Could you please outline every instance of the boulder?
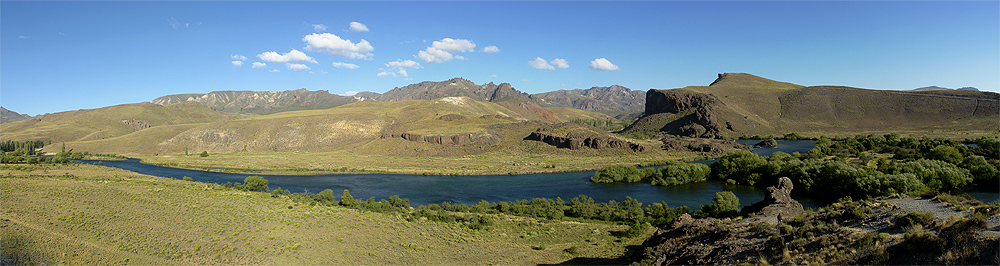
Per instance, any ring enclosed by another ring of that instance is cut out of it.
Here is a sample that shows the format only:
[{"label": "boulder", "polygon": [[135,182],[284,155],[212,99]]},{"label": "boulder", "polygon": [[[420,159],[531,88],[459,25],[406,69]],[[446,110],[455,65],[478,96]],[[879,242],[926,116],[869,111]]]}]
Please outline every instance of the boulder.
[{"label": "boulder", "polygon": [[752,205],[742,208],[741,215],[751,217],[775,217],[779,216],[785,218],[790,218],[804,211],[804,207],[799,203],[791,198],[790,194],[793,188],[793,183],[788,177],[782,177],[777,180],[775,186],[767,187],[767,192],[763,200]]}]

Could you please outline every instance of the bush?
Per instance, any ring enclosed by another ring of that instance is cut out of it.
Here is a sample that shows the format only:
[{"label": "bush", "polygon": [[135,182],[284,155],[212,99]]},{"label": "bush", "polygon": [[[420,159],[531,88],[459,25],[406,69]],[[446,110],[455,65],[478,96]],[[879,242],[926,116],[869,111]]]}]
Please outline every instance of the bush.
[{"label": "bush", "polygon": [[703,180],[707,178],[711,171],[709,166],[702,164],[674,163],[658,169],[659,173],[656,177],[651,177],[651,184],[655,186],[671,186],[684,184]]},{"label": "bush", "polygon": [[331,202],[335,201],[335,197],[333,193],[335,193],[330,189],[326,189],[317,194],[313,195],[314,199],[315,199],[319,201],[327,201]]},{"label": "bush", "polygon": [[721,218],[734,217],[738,215],[740,210],[740,205],[738,197],[730,191],[722,191],[717,193],[711,204],[706,205],[702,205],[701,212],[705,215],[712,217]]},{"label": "bush", "polygon": [[201,157],[208,157],[209,155],[207,151],[204,151],[198,155]]},{"label": "bush", "polygon": [[767,163],[765,159],[749,151],[741,150],[728,152],[728,153],[720,158],[718,162],[714,164],[716,177],[719,179],[730,179],[737,180],[738,183],[746,185],[755,185],[760,179]]},{"label": "bush", "polygon": [[181,179],[184,181],[193,181],[193,179],[191,177],[185,176]]},{"label": "bush", "polygon": [[934,218],[933,214],[929,213],[910,212],[906,214],[896,217],[893,222],[897,227],[904,228],[908,228],[912,227],[916,225],[924,226],[929,225],[933,218]]},{"label": "bush", "polygon": [[927,252],[938,253],[944,250],[946,243],[945,239],[939,238],[935,234],[928,232],[924,232],[922,226],[916,226],[911,230],[904,234],[904,241],[906,249],[911,252]]},{"label": "bush", "polygon": [[248,176],[244,181],[243,185],[243,189],[251,191],[268,191],[269,189],[268,185],[268,181],[262,177],[258,176]]},{"label": "bush", "polygon": [[564,250],[566,252],[574,256],[579,254],[578,249],[575,245]]},{"label": "bush", "polygon": [[340,204],[344,206],[353,207],[358,205],[358,201],[355,199],[350,195],[348,190],[344,190],[342,197],[340,201]]},{"label": "bush", "polygon": [[592,182],[599,183],[627,182],[632,183],[641,181],[643,177],[641,171],[634,167],[629,165],[612,165],[614,166],[609,166],[599,169],[591,179]]}]

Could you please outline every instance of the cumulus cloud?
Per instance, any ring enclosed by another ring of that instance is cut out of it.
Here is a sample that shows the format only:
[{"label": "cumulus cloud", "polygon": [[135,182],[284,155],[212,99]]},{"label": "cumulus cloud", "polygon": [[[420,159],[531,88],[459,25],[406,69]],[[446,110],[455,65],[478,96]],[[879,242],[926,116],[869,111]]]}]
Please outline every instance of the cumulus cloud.
[{"label": "cumulus cloud", "polygon": [[326,31],[327,28],[328,27],[322,24],[314,24],[313,27],[315,32],[321,32]]},{"label": "cumulus cloud", "polygon": [[231,57],[234,60],[244,61],[248,58],[242,55],[236,54],[231,55]]},{"label": "cumulus cloud", "polygon": [[559,68],[567,68],[569,67],[568,62],[564,59],[557,58],[552,60],[551,59],[551,64]]},{"label": "cumulus cloud", "polygon": [[349,96],[353,96],[357,94],[359,92],[355,91],[347,91],[347,92],[340,94],[337,95],[348,97]]},{"label": "cumulus cloud", "polygon": [[266,67],[266,63],[259,62],[256,62],[252,63],[252,68],[257,69],[262,69]]},{"label": "cumulus cloud", "polygon": [[528,62],[533,68],[538,69],[552,70],[556,69],[545,60],[539,57],[535,57],[537,58],[533,60]]},{"label": "cumulus cloud", "polygon": [[419,63],[412,60],[406,60],[404,61],[400,59],[398,59],[395,61],[384,64],[388,67],[396,69],[408,68],[417,69],[423,68],[422,67]]},{"label": "cumulus cloud", "polygon": [[231,61],[231,64],[234,66],[239,67],[243,65],[243,61]]},{"label": "cumulus cloud", "polygon": [[280,70],[276,69],[273,69],[269,70],[269,72],[280,72]]},{"label": "cumulus cloud", "polygon": [[300,71],[309,70],[311,69],[307,66],[303,64],[299,64],[289,63],[287,65],[288,69],[295,71]]},{"label": "cumulus cloud", "polygon": [[404,77],[408,77],[408,72],[404,69],[399,69],[396,71],[384,70],[386,69],[379,69],[383,71],[380,72],[376,75],[380,77],[385,76],[390,76],[396,77],[400,76]]},{"label": "cumulus cloud", "polygon": [[473,52],[476,45],[472,41],[464,39],[459,39],[445,38],[439,41],[433,41],[431,46],[422,51],[418,52],[417,58],[429,63],[440,63],[454,59],[465,60],[464,56],[454,55],[452,53],[465,52]]},{"label": "cumulus cloud", "polygon": [[312,58],[300,51],[294,49],[289,52],[284,54],[279,54],[273,51],[262,53],[256,56],[261,60],[275,63],[300,62],[307,62],[318,63]]},{"label": "cumulus cloud", "polygon": [[500,51],[500,49],[496,46],[487,46],[482,49],[482,52],[487,53],[499,53]]},{"label": "cumulus cloud", "polygon": [[331,64],[337,68],[338,68],[356,69],[360,67],[359,66],[355,64],[348,63],[342,62],[335,62]]},{"label": "cumulus cloud", "polygon": [[368,32],[369,30],[366,25],[363,24],[359,22],[350,22],[349,27],[351,31],[358,32]]},{"label": "cumulus cloud", "polygon": [[590,69],[591,68],[595,70],[602,71],[619,70],[619,66],[615,65],[605,58],[599,58],[594,60],[593,60],[590,65]]},{"label": "cumulus cloud", "polygon": [[422,60],[429,63],[441,63],[453,59],[453,55],[449,52],[432,47],[428,47],[427,49],[419,52],[418,53],[417,57]]},{"label": "cumulus cloud", "polygon": [[326,52],[332,56],[342,56],[351,59],[367,59],[372,57],[371,51],[374,49],[369,42],[363,39],[356,44],[349,40],[345,40],[336,35],[328,33],[318,34],[314,33],[304,37],[302,40],[307,43],[306,50]]},{"label": "cumulus cloud", "polygon": [[432,47],[442,50],[452,52],[472,52],[476,45],[472,41],[464,39],[458,39],[444,38],[443,40],[437,41],[432,42]]}]

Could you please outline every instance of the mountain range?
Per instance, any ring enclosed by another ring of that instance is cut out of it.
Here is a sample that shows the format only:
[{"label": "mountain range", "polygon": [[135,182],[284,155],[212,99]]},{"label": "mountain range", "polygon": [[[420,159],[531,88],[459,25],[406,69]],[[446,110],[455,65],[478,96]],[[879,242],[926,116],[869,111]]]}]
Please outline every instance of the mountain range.
[{"label": "mountain range", "polygon": [[7,109],[2,107],[0,107],[0,123],[4,123],[20,121],[25,120],[31,117],[31,116],[25,114],[21,114]]},{"label": "mountain range", "polygon": [[514,88],[508,83],[495,84],[491,83],[478,84],[462,78],[454,78],[440,82],[426,81],[392,89],[384,93],[368,92],[361,92],[351,96],[342,96],[323,91],[311,91],[305,90],[260,92],[252,91],[216,91],[204,94],[181,94],[164,96],[150,101],[155,104],[166,105],[186,101],[194,101],[216,110],[233,113],[256,114],[268,114],[286,111],[324,109],[360,101],[371,100],[387,102],[413,100],[430,100],[446,97],[468,97],[474,100],[498,103],[511,107],[516,106],[524,110],[525,115],[537,112],[537,116],[551,118],[541,107],[566,107],[597,112],[612,115],[633,114],[642,112],[645,99],[643,91],[634,91],[622,86],[598,87],[587,89],[562,90],[536,94],[528,94]]}]

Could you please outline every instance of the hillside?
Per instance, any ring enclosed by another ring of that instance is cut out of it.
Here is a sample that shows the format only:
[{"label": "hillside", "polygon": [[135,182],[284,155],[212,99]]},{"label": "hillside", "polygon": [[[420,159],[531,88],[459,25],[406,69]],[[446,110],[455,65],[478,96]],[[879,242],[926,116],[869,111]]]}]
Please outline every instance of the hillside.
[{"label": "hillside", "polygon": [[479,101],[498,102],[516,99],[528,99],[528,94],[519,91],[515,89],[508,83],[502,83],[498,85],[493,83],[478,85],[468,80],[461,78],[454,78],[449,80],[438,82],[427,81],[393,89],[375,97],[374,99],[380,101],[430,100],[445,97],[454,97],[463,96]]},{"label": "hillside", "polygon": [[31,116],[14,112],[2,107],[0,107],[0,123],[6,123],[20,121],[25,120],[31,117]]},{"label": "hillside", "polygon": [[165,106],[149,103],[125,104],[101,108],[62,112],[40,116],[17,122],[0,124],[0,140],[39,140],[55,142],[89,141],[113,138],[136,132],[147,131],[156,131],[158,127],[162,126],[205,123],[228,121],[244,116],[216,111],[199,104],[184,102]]},{"label": "hillside", "polygon": [[168,105],[176,103],[189,101],[196,102],[216,110],[232,113],[257,114],[269,114],[287,111],[325,109],[353,102],[362,101],[362,97],[347,97],[331,94],[327,91],[309,91],[305,89],[297,90],[263,92],[251,91],[216,91],[205,94],[180,94],[164,96],[154,99],[151,103],[162,105]]},{"label": "hillside", "polygon": [[584,90],[580,89],[568,90],[561,90],[530,95],[530,99],[534,100],[544,106],[567,107],[597,112],[612,115],[639,113],[643,112],[645,104],[645,92],[634,90],[618,85],[613,85],[608,87],[594,87]]},{"label": "hillside", "polygon": [[722,74],[709,86],[696,86],[667,90],[649,90],[646,95],[645,116],[624,130],[625,134],[662,131],[672,134],[719,138],[746,135],[777,135],[794,132],[810,135],[837,134],[847,135],[880,132],[911,132],[954,131],[988,133],[1000,129],[1000,94],[965,90],[901,91],[872,90],[838,86],[817,86],[809,87],[771,80],[741,73]]}]

